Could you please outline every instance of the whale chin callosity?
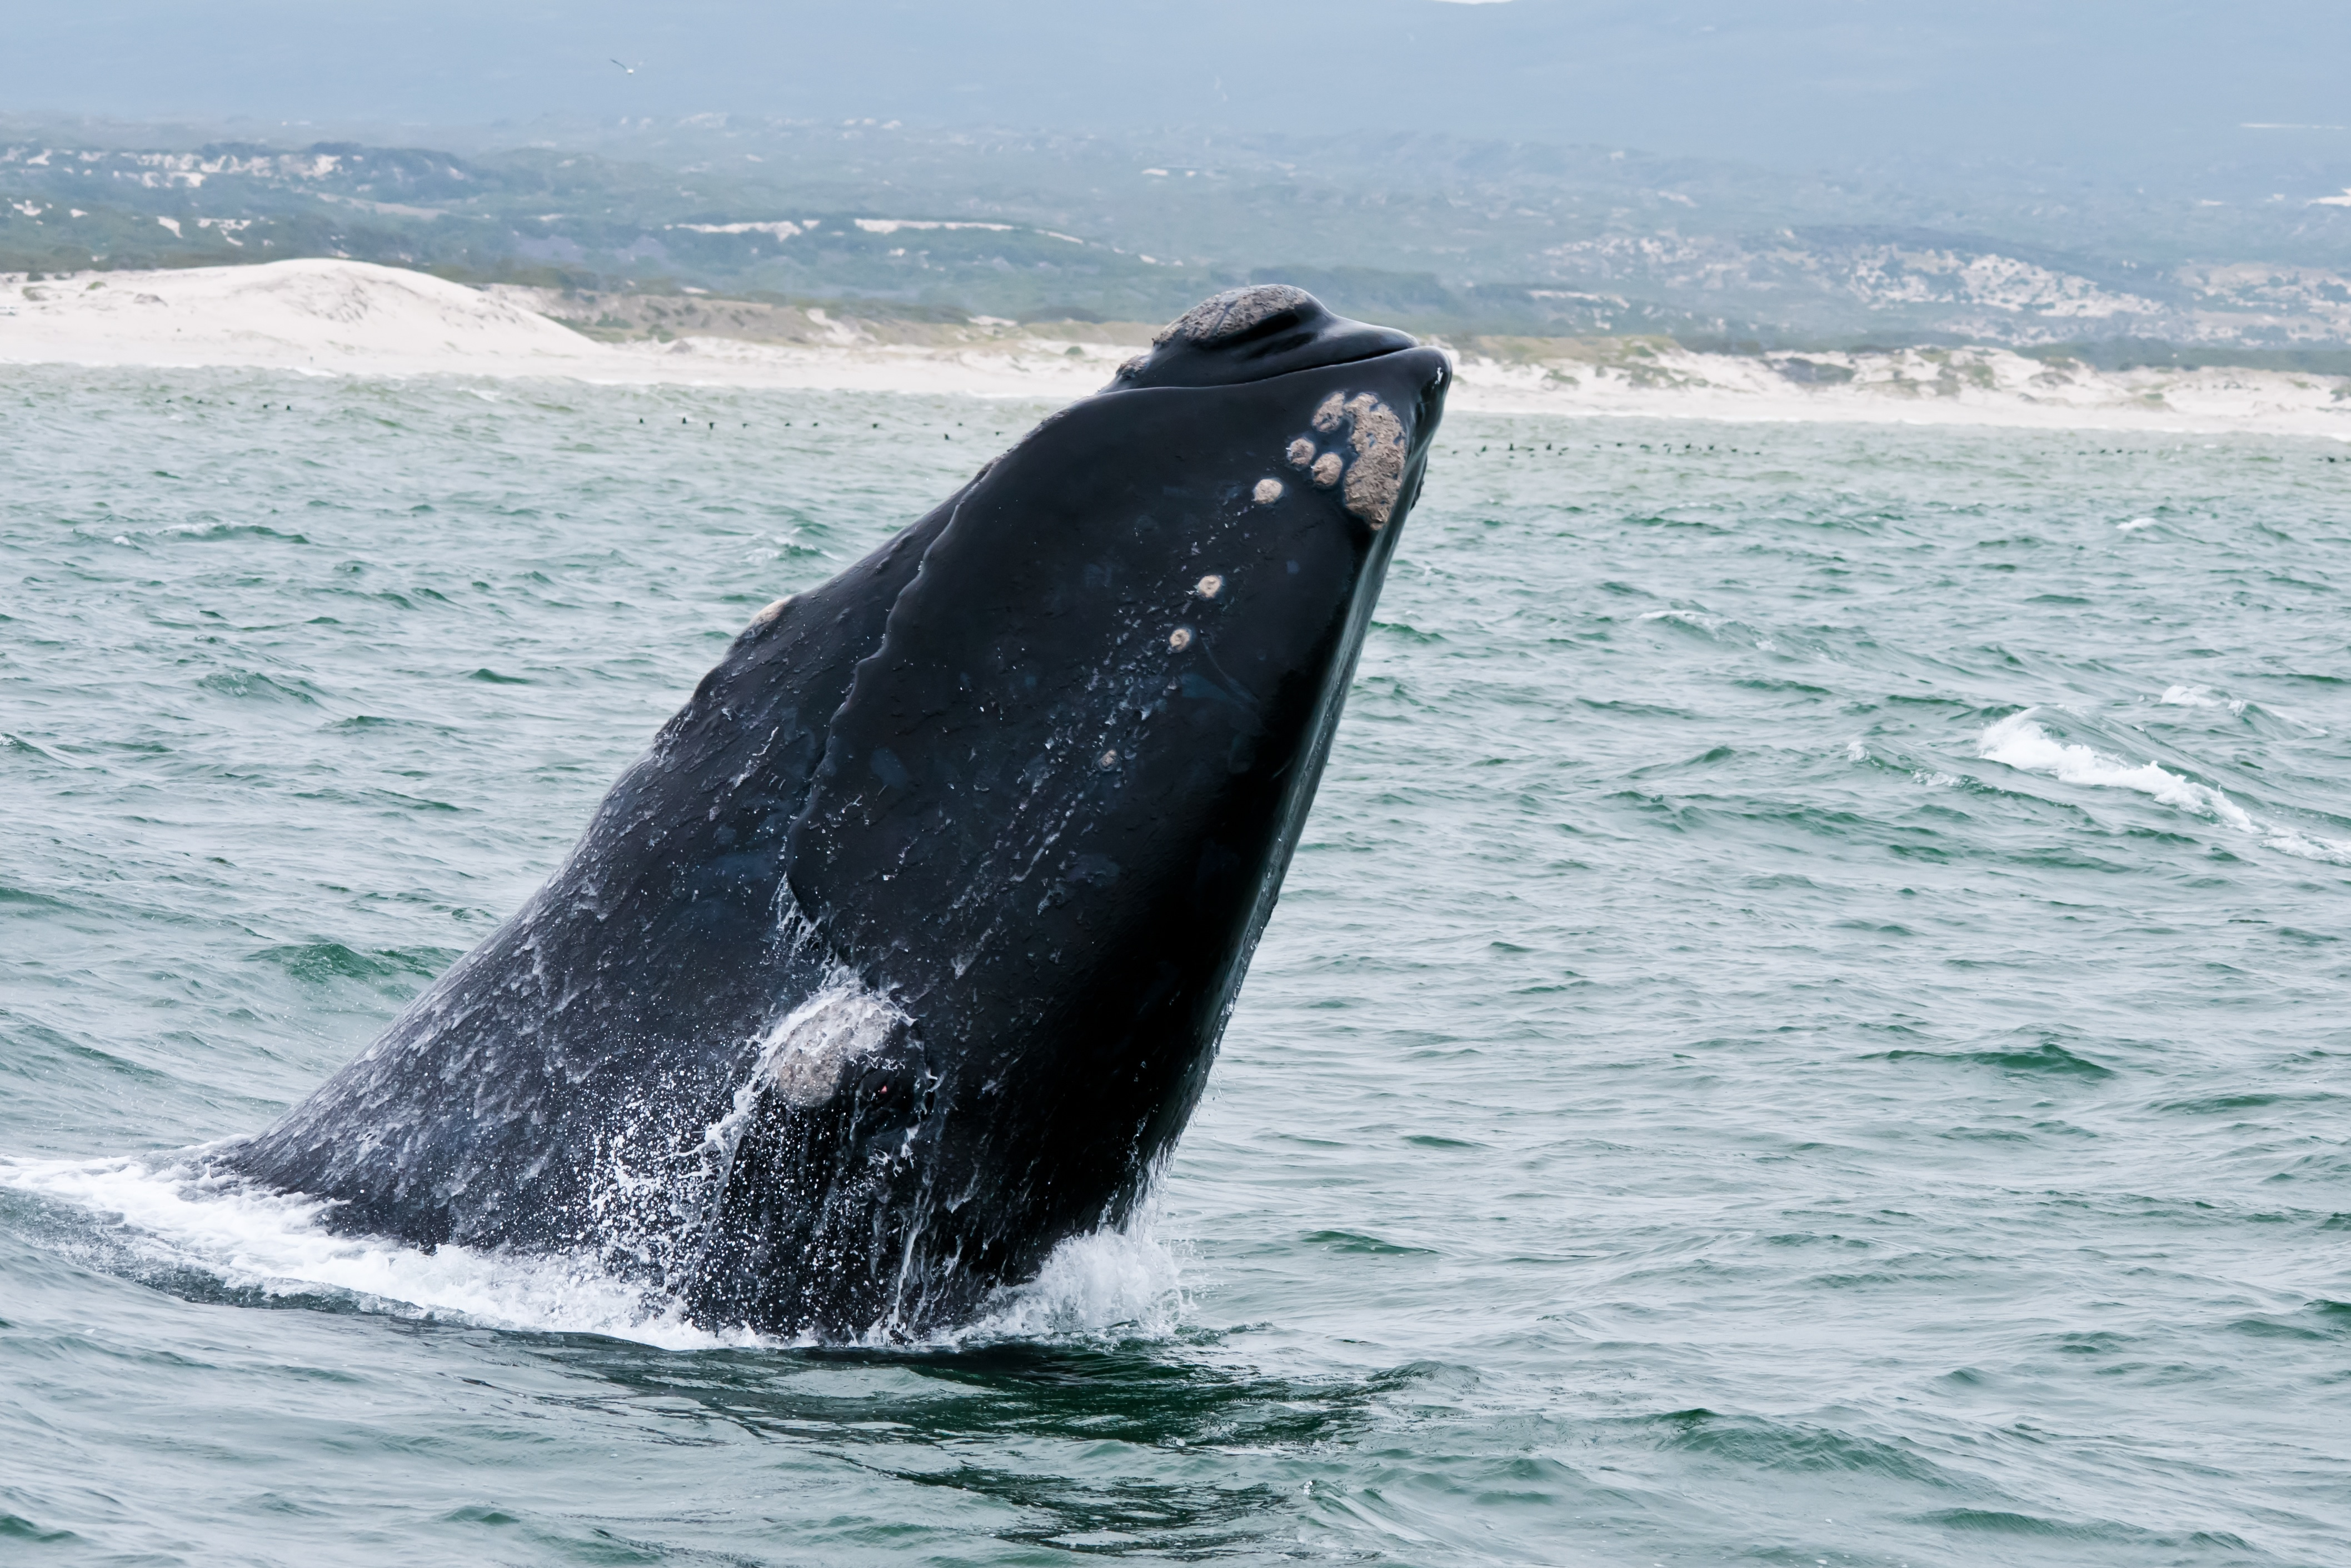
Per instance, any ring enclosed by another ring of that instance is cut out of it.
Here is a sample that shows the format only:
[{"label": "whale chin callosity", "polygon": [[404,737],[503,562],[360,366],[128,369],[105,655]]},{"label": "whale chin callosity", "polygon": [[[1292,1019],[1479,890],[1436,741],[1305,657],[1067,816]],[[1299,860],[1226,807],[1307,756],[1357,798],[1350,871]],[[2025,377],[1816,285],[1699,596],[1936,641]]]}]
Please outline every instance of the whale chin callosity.
[{"label": "whale chin callosity", "polygon": [[1444,357],[1399,333],[1336,318],[1300,290],[1268,285],[1218,296],[1186,314],[1101,392],[1054,414],[943,504],[837,578],[763,611],[605,799],[573,853],[518,913],[412,1003],[378,1041],[272,1128],[224,1152],[223,1165],[265,1185],[329,1199],[328,1223],[417,1243],[591,1251],[708,1323],[824,1339],[916,1334],[969,1315],[994,1288],[1031,1277],[1056,1243],[1126,1217],[1190,1115],[1311,804],[1390,553],[1417,490],[1449,375]]}]

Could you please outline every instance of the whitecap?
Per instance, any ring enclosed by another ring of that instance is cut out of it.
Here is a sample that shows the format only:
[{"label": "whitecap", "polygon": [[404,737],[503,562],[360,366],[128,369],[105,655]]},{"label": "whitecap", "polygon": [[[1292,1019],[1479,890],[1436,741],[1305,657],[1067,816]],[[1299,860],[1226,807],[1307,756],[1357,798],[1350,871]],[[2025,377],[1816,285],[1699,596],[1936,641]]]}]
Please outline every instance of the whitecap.
[{"label": "whitecap", "polygon": [[1697,612],[1676,609],[1646,611],[1638,615],[1637,621],[1643,622],[1668,620],[1711,635],[1719,632],[1729,622],[1725,618]]},{"label": "whitecap", "polygon": [[2048,773],[2067,784],[2126,789],[2146,794],[2163,803],[2208,815],[2239,832],[2257,836],[2263,847],[2300,858],[2334,865],[2351,865],[2351,841],[2305,834],[2294,829],[2260,821],[2219,789],[2189,780],[2152,762],[2135,766],[2100,755],[2088,746],[2057,741],[2031,718],[2030,709],[2000,720],[1986,729],[1980,743],[1980,756],[2022,770]]},{"label": "whitecap", "polygon": [[2250,834],[2259,831],[2254,819],[2221,791],[2174,774],[2152,761],[2135,766],[2100,755],[2088,746],[2054,740],[2031,716],[2034,710],[2027,709],[1994,723],[1984,731],[1980,742],[1979,756],[2021,770],[2047,773],[2068,784],[2097,788],[2119,788],[2146,794],[2162,803],[2215,817],[2230,828]]},{"label": "whitecap", "polygon": [[2224,707],[2233,716],[2242,716],[2250,705],[2246,699],[2224,697],[2214,693],[2210,687],[2199,685],[2176,685],[2168,687],[2158,700],[2159,705],[2210,708]]},{"label": "whitecap", "polygon": [[2129,519],[2118,523],[2115,526],[2118,531],[2128,532],[2134,531],[2156,525],[2157,519],[2151,517],[2142,517]]},{"label": "whitecap", "polygon": [[2262,840],[2263,846],[2287,854],[2334,865],[2351,866],[2351,841],[2304,835],[2290,829],[2275,829]]}]

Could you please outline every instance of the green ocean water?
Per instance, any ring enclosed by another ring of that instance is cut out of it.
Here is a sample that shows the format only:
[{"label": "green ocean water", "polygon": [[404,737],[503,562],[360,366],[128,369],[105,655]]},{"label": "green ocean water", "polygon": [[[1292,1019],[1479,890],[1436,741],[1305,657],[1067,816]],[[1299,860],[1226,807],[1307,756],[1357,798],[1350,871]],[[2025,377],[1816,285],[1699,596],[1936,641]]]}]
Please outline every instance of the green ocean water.
[{"label": "green ocean water", "polygon": [[325,1237],[298,1206],[186,1182],[172,1151],[260,1127],[353,1052],[553,867],[601,793],[759,604],[833,573],[930,505],[1045,410],[966,399],[11,369],[0,402],[0,1562],[33,1563],[1055,1563],[1083,1556],[1400,1563],[2345,1564],[2351,1539],[2351,447],[2319,441],[1451,416],[1404,538],[1316,810],[1197,1116],[1140,1228],[1077,1244],[969,1332],[929,1346],[820,1351],[696,1333],[565,1262],[416,1253]]}]

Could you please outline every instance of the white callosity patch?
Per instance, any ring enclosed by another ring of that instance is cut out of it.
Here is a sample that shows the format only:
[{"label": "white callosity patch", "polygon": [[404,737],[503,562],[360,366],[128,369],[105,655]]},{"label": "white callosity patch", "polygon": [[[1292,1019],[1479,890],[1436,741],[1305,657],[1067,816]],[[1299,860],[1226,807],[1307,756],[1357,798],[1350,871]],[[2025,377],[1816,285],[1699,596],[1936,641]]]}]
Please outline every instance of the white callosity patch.
[{"label": "white callosity patch", "polygon": [[1401,488],[1408,449],[1402,420],[1374,394],[1332,392],[1316,409],[1310,422],[1316,432],[1328,437],[1344,431],[1352,459],[1332,449],[1314,456],[1314,444],[1302,436],[1290,442],[1285,453],[1292,465],[1308,467],[1311,479],[1319,487],[1332,488],[1344,479],[1343,502],[1350,513],[1377,530],[1392,518]]},{"label": "white callosity patch", "polygon": [[852,980],[828,986],[786,1016],[761,1041],[761,1054],[747,1089],[753,1092],[770,1086],[789,1103],[805,1107],[820,1104],[833,1097],[849,1066],[885,1044],[893,1029],[904,1022],[903,1015]]},{"label": "white callosity patch", "polygon": [[1284,491],[1284,486],[1280,480],[1269,477],[1259,480],[1253,488],[1252,498],[1257,505],[1268,505],[1279,500]]},{"label": "white callosity patch", "polygon": [[1262,285],[1225,291],[1201,302],[1163,329],[1154,338],[1155,348],[1179,340],[1206,349],[1231,338],[1311,298],[1302,290],[1287,285]]},{"label": "white callosity patch", "polygon": [[1344,498],[1349,511],[1376,529],[1391,519],[1401,488],[1407,449],[1402,422],[1384,403],[1366,392],[1351,399],[1346,406],[1353,424],[1349,437],[1355,456],[1347,472]]},{"label": "white callosity patch", "polygon": [[[697,1147],[688,1154],[695,1179],[675,1191],[680,1173],[664,1167],[654,1182],[668,1196],[670,1207],[680,1216],[698,1210],[715,1221],[739,1146],[770,1091],[790,1105],[806,1108],[823,1104],[837,1093],[845,1076],[856,1062],[886,1043],[893,1030],[905,1021],[904,1016],[848,975],[834,978],[790,1011],[758,1042],[756,1058],[726,1113],[704,1129]],[[621,1238],[626,1249],[627,1214],[651,1194],[622,1191],[634,1181],[631,1172],[616,1167],[608,1169],[598,1207],[608,1236]]]}]

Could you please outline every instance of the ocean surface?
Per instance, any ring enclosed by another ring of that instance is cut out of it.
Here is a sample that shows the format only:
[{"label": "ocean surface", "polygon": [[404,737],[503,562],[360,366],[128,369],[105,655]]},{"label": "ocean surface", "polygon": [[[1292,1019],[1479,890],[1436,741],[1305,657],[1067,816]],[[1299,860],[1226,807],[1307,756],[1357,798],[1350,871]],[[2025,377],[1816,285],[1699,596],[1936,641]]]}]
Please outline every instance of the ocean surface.
[{"label": "ocean surface", "polygon": [[0,385],[0,1556],[13,1563],[1061,1563],[1081,1557],[1429,1564],[2340,1564],[2351,1563],[2351,446],[2315,441],[1452,416],[1404,538],[1318,804],[1200,1110],[1144,1225],[1065,1247],[1041,1279],[936,1344],[821,1351],[697,1331],[566,1260],[416,1252],[328,1237],[301,1204],[189,1182],[174,1151],[260,1127],[355,1051],[554,866],[602,791],[758,605],[835,572],[942,496],[1045,410],[969,399],[12,369]]}]

